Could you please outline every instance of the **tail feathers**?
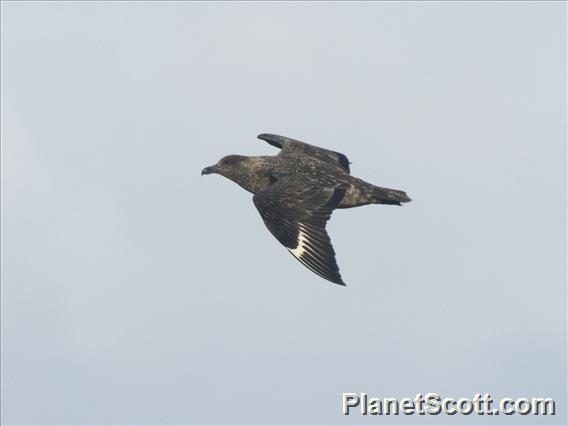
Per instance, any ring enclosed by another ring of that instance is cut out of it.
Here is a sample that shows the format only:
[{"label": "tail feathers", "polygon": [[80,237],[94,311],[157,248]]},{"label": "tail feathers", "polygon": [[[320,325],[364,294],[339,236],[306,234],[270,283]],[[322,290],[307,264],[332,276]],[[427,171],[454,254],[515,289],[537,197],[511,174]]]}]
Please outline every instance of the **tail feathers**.
[{"label": "tail feathers", "polygon": [[375,187],[372,194],[374,203],[383,204],[399,205],[412,201],[404,191],[385,188],[379,187]]}]

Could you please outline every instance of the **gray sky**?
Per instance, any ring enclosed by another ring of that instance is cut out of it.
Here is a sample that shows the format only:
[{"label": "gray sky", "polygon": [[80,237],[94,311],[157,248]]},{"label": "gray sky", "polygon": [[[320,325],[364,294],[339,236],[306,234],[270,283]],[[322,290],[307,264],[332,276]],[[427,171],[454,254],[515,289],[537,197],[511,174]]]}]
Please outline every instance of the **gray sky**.
[{"label": "gray sky", "polygon": [[[40,3],[2,2],[2,423],[7,424],[179,424],[184,423],[297,424],[451,424],[566,423],[566,3],[534,3],[135,3]],[[378,185],[404,189],[415,201],[402,207],[372,206],[335,212],[328,226],[347,288],[331,285],[299,265],[266,230],[247,192],[219,176],[200,177],[200,170],[227,154],[264,155],[278,152],[255,137],[262,132],[283,134],[345,153],[351,159],[353,174]],[[413,397],[418,392],[457,398],[488,392],[495,397],[556,397],[558,417],[346,417],[341,414],[341,392],[364,392],[377,397]]]}]

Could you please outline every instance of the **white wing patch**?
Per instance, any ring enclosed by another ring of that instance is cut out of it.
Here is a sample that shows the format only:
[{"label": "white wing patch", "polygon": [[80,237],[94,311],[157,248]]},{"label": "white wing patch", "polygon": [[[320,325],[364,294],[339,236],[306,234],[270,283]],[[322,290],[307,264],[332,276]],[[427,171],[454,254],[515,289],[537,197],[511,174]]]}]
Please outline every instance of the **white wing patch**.
[{"label": "white wing patch", "polygon": [[303,254],[306,250],[306,243],[308,242],[307,235],[301,223],[300,222],[299,227],[298,244],[296,248],[292,249],[291,248],[287,249],[297,258],[300,259]]},{"label": "white wing patch", "polygon": [[298,239],[296,248],[288,248],[289,252],[305,266],[312,271],[326,279],[339,284],[345,285],[342,281],[334,261],[332,248],[326,249],[321,246],[322,242],[318,242],[311,233],[312,232],[309,226],[305,226],[301,223],[298,223]]}]

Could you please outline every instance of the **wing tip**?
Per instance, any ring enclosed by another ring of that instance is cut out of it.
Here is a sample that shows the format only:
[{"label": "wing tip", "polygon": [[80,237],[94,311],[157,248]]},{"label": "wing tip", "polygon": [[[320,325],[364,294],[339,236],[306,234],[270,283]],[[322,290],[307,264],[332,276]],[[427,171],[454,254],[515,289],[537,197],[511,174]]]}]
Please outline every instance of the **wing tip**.
[{"label": "wing tip", "polygon": [[401,193],[401,197],[400,202],[403,203],[407,203],[413,201],[408,195],[406,192],[402,191],[400,191]]},{"label": "wing tip", "polygon": [[310,269],[322,278],[334,284],[341,286],[346,287],[347,285],[343,280],[341,276],[338,272],[334,274],[322,274],[310,268]]},{"label": "wing tip", "polygon": [[329,282],[330,282],[339,286],[346,287],[347,285],[339,274],[335,277],[334,276],[324,275],[315,271],[314,270],[309,268],[311,270],[322,278]]},{"label": "wing tip", "polygon": [[349,173],[350,173],[350,163],[346,155],[338,152],[334,152],[336,153],[338,157],[338,161],[341,166]]},{"label": "wing tip", "polygon": [[282,148],[283,137],[279,135],[266,133],[262,133],[257,136],[257,138],[263,140],[267,142],[271,145],[280,148]]}]

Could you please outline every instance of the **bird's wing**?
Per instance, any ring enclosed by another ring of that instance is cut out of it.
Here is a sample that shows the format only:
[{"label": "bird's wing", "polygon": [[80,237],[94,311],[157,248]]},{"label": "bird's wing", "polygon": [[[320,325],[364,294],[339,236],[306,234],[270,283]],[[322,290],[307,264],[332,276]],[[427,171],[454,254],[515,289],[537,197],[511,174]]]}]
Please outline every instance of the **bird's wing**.
[{"label": "bird's wing", "polygon": [[296,178],[284,177],[265,190],[258,193],[252,198],[265,224],[272,234],[305,266],[322,277],[336,284],[345,285],[340,275],[333,248],[325,227],[333,209],[342,201],[346,189],[339,187],[315,188]]},{"label": "bird's wing", "polygon": [[257,138],[264,140],[269,143],[269,144],[282,149],[281,154],[302,154],[316,158],[322,161],[336,165],[348,173],[350,173],[349,159],[344,154],[322,148],[286,137],[272,134],[260,134]]}]

